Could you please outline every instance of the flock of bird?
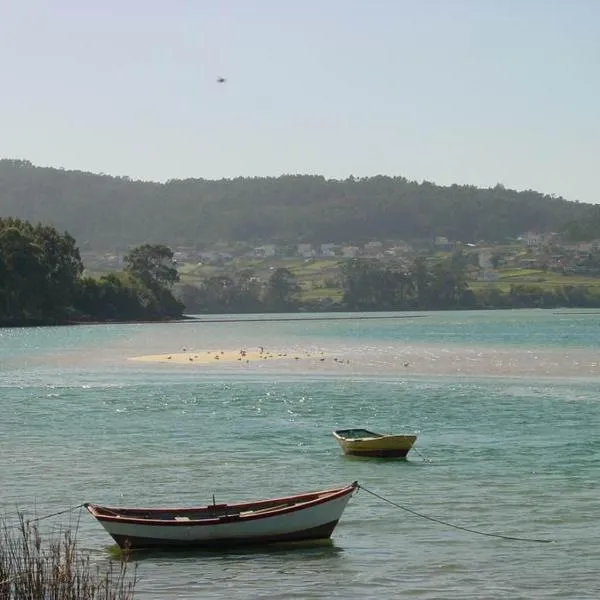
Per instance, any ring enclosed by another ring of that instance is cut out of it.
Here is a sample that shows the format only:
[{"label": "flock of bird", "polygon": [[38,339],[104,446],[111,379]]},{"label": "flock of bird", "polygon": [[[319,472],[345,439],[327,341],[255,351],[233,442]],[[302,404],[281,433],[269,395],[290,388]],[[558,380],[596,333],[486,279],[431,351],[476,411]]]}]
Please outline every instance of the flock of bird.
[{"label": "flock of bird", "polygon": [[[315,358],[320,362],[325,362],[327,358],[324,351],[313,353],[305,351],[300,354],[289,354],[285,352],[277,353],[273,353],[265,350],[263,346],[258,346],[258,359],[261,360],[288,358],[295,360],[300,360],[303,358]],[[252,357],[248,355],[248,350],[244,349],[240,349],[237,357],[237,361],[242,361],[249,364]],[[206,354],[213,355],[213,360],[220,360],[225,356],[225,351],[206,351]],[[338,364],[350,364],[350,360],[334,357],[330,360]],[[188,361],[191,362],[200,358],[199,354],[189,354]],[[165,357],[169,360],[173,359],[172,354]],[[183,347],[181,352],[185,353],[189,350]]]}]

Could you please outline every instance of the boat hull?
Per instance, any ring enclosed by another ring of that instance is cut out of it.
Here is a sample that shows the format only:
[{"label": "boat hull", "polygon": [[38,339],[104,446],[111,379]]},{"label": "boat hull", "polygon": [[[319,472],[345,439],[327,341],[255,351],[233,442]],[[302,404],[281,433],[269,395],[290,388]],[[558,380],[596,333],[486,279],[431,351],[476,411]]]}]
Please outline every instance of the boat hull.
[{"label": "boat hull", "polygon": [[411,448],[406,449],[376,449],[370,450],[350,449],[344,450],[344,454],[351,456],[381,458],[406,458]]},{"label": "boat hull", "polygon": [[133,550],[140,549],[209,549],[223,549],[240,547],[257,546],[281,543],[298,542],[326,539],[330,538],[338,522],[334,521],[312,528],[298,531],[250,537],[235,537],[208,539],[187,539],[156,537],[153,533],[151,537],[140,537],[113,533],[109,534],[120,548]]},{"label": "boat hull", "polygon": [[[220,548],[325,539],[331,536],[351,496],[359,485],[355,484],[333,490],[330,494],[298,503],[282,503],[280,507],[245,511],[240,509],[234,514],[224,514],[217,517],[192,520],[178,519],[145,519],[128,517],[123,508],[123,515],[118,514],[119,509],[108,509],[115,512],[111,517],[100,513],[108,508],[88,504],[88,509],[122,549],[149,549]],[[232,509],[237,505],[229,505]]]}]

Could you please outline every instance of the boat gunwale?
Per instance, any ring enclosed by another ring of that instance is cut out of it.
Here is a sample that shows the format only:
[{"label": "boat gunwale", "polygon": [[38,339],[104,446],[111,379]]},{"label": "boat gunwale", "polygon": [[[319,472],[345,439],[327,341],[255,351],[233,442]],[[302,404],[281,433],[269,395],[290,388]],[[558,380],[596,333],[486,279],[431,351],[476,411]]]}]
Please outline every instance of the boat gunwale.
[{"label": "boat gunwale", "polygon": [[349,431],[355,431],[352,429],[344,429],[342,430],[337,430],[333,431],[334,437],[339,441],[351,444],[355,442],[369,441],[376,440],[380,441],[394,439],[413,442],[413,445],[417,438],[417,434],[381,434],[364,429],[359,430],[373,434],[372,436],[358,437],[345,437],[342,433]]}]

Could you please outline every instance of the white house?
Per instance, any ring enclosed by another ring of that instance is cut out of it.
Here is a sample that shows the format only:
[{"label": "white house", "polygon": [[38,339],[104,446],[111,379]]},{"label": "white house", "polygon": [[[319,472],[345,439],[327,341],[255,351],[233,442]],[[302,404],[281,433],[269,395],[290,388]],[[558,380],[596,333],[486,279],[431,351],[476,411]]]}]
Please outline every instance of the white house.
[{"label": "white house", "polygon": [[321,256],[328,257],[334,257],[336,254],[337,245],[332,243],[323,243],[325,244],[321,244],[320,249]]},{"label": "white house", "polygon": [[356,246],[343,246],[341,249],[342,257],[345,258],[354,258],[359,255],[360,249],[360,248]]},{"label": "white house", "polygon": [[313,249],[312,244],[305,243],[301,243],[297,245],[297,254],[302,257],[306,258],[310,258],[316,255]]},{"label": "white house", "polygon": [[478,254],[478,264],[481,269],[491,269],[493,265],[492,264],[492,253],[485,251],[480,251]]},{"label": "white house", "polygon": [[274,257],[276,253],[276,244],[266,244],[255,248],[254,252],[256,256],[265,258]]},{"label": "white house", "polygon": [[529,247],[533,247],[541,245],[544,241],[545,237],[544,234],[540,234],[532,232],[528,232],[518,237],[518,240],[523,242]]},{"label": "white house", "polygon": [[452,246],[453,245],[448,239],[446,236],[436,236],[434,240],[434,246],[439,250],[449,250]]}]

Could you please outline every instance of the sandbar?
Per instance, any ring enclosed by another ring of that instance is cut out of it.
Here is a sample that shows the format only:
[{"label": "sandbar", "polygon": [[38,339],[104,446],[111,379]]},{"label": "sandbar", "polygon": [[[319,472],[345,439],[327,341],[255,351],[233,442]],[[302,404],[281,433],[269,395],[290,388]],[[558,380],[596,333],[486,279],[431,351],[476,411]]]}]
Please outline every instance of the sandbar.
[{"label": "sandbar", "polygon": [[205,365],[209,364],[232,363],[239,362],[246,363],[268,360],[286,358],[286,354],[254,350],[227,350],[223,351],[217,350],[206,350],[202,351],[182,351],[178,352],[131,357],[129,360],[142,362],[188,364],[192,363]]}]

